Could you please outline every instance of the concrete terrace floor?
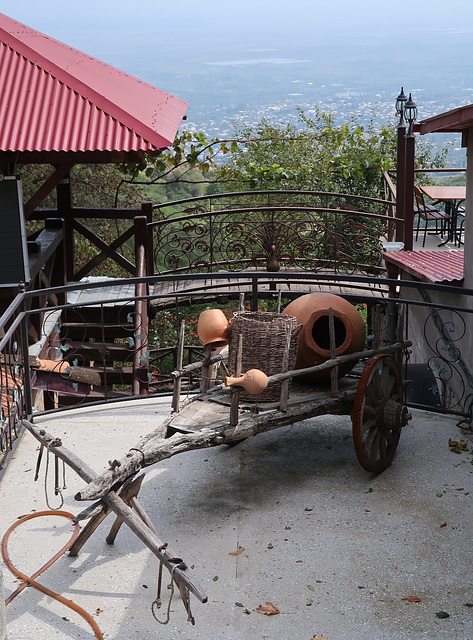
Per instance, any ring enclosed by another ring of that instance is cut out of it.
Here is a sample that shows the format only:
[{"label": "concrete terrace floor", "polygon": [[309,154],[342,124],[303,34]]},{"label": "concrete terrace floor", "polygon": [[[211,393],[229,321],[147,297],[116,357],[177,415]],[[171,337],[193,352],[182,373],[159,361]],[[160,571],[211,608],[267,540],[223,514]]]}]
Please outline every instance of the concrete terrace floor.
[{"label": "concrete terrace floor", "polygon": [[[295,640],[311,640],[316,633],[330,640],[472,640],[473,632],[473,602],[472,545],[473,487],[472,438],[461,434],[454,418],[413,410],[413,419],[403,431],[393,466],[377,477],[360,468],[353,449],[350,418],[323,416],[251,438],[231,448],[225,446],[178,455],[148,469],[139,498],[162,538],[184,559],[209,597],[206,605],[191,597],[196,626],[189,625],[178,595],[173,599],[169,625],[158,625],[149,610],[156,593],[158,561],[125,526],[112,547],[104,543],[113,515],[100,526],[76,558],[64,556],[39,580],[94,615],[105,638],[121,640]],[[63,440],[64,445],[85,460],[96,472],[106,468],[108,459],[120,457],[170,411],[168,398],[127,402],[35,418],[35,423]],[[84,640],[95,637],[90,626],[73,611],[28,587],[6,608],[8,640],[27,640],[39,638]],[[25,433],[0,483],[0,535],[21,515],[45,509],[44,464],[39,482],[33,482],[38,447],[35,439]],[[72,531],[68,520],[50,517],[30,521],[10,536],[9,555],[21,570],[31,574],[64,543]],[[84,483],[69,469],[63,509],[76,514],[86,506],[72,498]],[[457,454],[450,452],[449,438],[467,440],[467,452]],[[19,584],[4,566],[5,597]],[[281,612],[269,617],[255,611],[269,601]],[[59,504],[52,488],[52,464],[48,484],[51,504]],[[228,555],[240,547],[245,549],[240,556]],[[435,616],[441,610],[449,614],[448,619]],[[404,600],[412,595],[421,602]]]}]

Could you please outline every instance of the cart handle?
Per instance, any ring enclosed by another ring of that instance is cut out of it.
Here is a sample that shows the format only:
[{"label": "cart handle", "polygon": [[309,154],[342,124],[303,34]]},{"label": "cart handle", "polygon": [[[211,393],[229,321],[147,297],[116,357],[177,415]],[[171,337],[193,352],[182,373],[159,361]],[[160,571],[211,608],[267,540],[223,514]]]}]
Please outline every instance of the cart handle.
[{"label": "cart handle", "polygon": [[378,354],[386,354],[398,352],[412,345],[412,341],[396,342],[389,346],[338,356],[332,359],[326,360],[324,363],[311,367],[275,374],[268,377],[268,384],[281,381],[289,378],[296,377],[332,368],[353,360],[354,361],[364,358],[369,358]]}]

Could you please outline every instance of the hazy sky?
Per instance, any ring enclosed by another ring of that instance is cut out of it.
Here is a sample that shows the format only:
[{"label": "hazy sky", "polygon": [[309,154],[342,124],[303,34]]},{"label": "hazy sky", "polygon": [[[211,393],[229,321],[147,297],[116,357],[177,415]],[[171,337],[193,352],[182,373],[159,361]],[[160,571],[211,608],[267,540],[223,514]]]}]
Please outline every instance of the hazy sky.
[{"label": "hazy sky", "polygon": [[[3,8],[7,15],[47,34],[76,46],[90,33],[97,34],[113,31],[121,36],[128,34],[127,46],[132,46],[133,37],[161,38],[175,46],[186,46],[189,34],[193,34],[193,45],[211,46],[213,34],[224,32],[236,38],[238,34],[279,33],[296,40],[298,33],[313,33],[315,37],[326,36],[332,31],[345,28],[363,33],[367,26],[381,34],[383,30],[397,26],[402,30],[433,29],[455,29],[460,34],[473,31],[473,0],[457,0],[449,3],[444,0],[414,0],[410,2],[388,2],[380,0],[293,0],[289,2],[280,0],[184,0],[174,3],[163,0],[144,0],[134,3],[129,0],[82,0],[78,2],[59,0],[20,0]],[[185,43],[180,38],[184,33],[186,37]]]},{"label": "hazy sky", "polygon": [[[149,82],[193,102],[193,89],[185,80],[174,80],[189,73],[191,65],[202,70],[209,64],[238,59],[242,56],[260,58],[265,56],[301,58],[308,56],[301,46],[313,43],[314,66],[326,61],[329,70],[348,67],[351,58],[357,61],[353,68],[357,78],[372,75],[381,89],[384,81],[396,96],[401,84],[413,91],[428,85],[448,95],[449,87],[461,82],[473,88],[469,64],[473,56],[473,0],[413,0],[409,2],[387,2],[383,0],[196,0],[181,0],[175,3],[164,0],[140,0],[134,3],[129,0],[67,0],[18,0],[3,9],[10,17]],[[264,50],[278,52],[265,54]]]}]

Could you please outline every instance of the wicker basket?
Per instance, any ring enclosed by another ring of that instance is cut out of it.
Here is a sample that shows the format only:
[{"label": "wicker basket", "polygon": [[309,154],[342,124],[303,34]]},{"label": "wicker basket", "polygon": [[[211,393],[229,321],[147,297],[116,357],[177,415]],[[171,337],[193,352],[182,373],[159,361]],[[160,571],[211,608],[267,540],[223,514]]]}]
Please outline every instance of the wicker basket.
[{"label": "wicker basket", "polygon": [[[229,353],[228,363],[230,374],[235,375],[239,336],[242,335],[242,373],[254,368],[260,369],[268,376],[281,373],[286,339],[286,327],[289,326],[291,330],[291,335],[288,370],[294,369],[297,355],[298,341],[298,334],[301,326],[297,324],[296,318],[290,315],[267,312],[243,312],[234,314],[230,320]],[[269,385],[267,389],[257,396],[248,394],[242,389],[240,393],[240,398],[262,401],[278,400],[280,396],[281,383],[274,383]]]}]

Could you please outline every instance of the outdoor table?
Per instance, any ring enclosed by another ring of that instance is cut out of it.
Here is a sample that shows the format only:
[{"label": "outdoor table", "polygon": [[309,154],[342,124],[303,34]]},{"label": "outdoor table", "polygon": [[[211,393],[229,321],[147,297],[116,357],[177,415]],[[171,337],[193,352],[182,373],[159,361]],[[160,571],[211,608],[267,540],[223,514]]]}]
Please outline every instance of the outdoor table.
[{"label": "outdoor table", "polygon": [[[431,185],[428,185],[419,187],[423,194],[433,201],[434,203],[445,202],[445,212],[451,216],[449,223],[447,239],[438,246],[441,246],[449,242],[454,242],[456,245],[457,237],[457,219],[460,203],[466,199],[466,186],[453,186]],[[461,245],[461,240],[458,236],[458,244]]]}]

